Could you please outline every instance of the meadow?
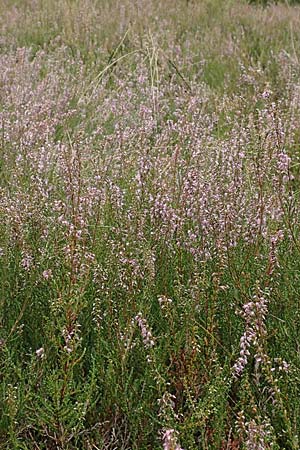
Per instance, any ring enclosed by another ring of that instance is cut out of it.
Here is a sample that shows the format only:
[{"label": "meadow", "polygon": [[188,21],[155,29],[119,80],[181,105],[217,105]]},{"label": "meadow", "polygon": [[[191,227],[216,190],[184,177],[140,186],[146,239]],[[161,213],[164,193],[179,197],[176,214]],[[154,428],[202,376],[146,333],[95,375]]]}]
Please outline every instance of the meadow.
[{"label": "meadow", "polygon": [[266,5],[237,0],[0,0],[0,449],[15,450],[299,450],[300,409],[300,7],[283,2]]}]

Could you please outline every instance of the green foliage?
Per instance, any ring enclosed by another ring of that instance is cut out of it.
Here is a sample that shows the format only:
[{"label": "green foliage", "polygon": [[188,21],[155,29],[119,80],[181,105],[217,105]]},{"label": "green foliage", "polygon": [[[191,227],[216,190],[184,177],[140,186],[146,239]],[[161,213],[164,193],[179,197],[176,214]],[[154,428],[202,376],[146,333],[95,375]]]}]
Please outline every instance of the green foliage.
[{"label": "green foliage", "polygon": [[[297,450],[299,446],[300,418],[299,338],[300,334],[299,117],[299,102],[298,9],[285,2],[250,1],[251,5],[235,0],[117,2],[52,0],[22,1],[0,0],[0,61],[2,68],[0,79],[0,448],[14,450],[134,450],[159,449],[214,450],[259,448]],[[246,332],[249,346],[242,348]],[[273,8],[272,13],[257,5]]]}]

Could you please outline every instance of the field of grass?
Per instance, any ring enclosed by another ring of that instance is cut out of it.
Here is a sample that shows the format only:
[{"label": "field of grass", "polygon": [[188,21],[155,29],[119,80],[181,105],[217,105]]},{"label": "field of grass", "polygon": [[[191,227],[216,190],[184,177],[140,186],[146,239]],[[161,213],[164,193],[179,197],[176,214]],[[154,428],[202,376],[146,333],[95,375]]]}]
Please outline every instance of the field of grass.
[{"label": "field of grass", "polygon": [[300,450],[300,7],[282,3],[265,7],[235,0],[0,0],[0,449],[17,450]]}]

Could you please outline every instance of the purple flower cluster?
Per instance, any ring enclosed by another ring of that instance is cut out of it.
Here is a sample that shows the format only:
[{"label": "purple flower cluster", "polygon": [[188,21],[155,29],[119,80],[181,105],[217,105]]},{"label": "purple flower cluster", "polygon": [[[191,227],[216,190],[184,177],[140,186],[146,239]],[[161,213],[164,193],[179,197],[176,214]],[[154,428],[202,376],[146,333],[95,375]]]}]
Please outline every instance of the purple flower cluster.
[{"label": "purple flower cluster", "polygon": [[240,355],[233,367],[233,373],[234,377],[239,377],[242,373],[248,362],[248,359],[250,355],[250,351],[252,346],[257,349],[257,353],[255,354],[255,358],[258,363],[262,361],[263,355],[261,344],[262,340],[266,337],[266,330],[265,321],[268,310],[268,300],[262,292],[258,295],[254,295],[252,300],[244,305],[241,314],[245,321],[245,331],[240,340]]},{"label": "purple flower cluster", "polygon": [[145,318],[143,318],[142,313],[139,313],[135,318],[135,320],[138,325],[139,326],[143,341],[144,345],[146,348],[150,348],[154,346],[154,339],[151,332],[147,322]]}]

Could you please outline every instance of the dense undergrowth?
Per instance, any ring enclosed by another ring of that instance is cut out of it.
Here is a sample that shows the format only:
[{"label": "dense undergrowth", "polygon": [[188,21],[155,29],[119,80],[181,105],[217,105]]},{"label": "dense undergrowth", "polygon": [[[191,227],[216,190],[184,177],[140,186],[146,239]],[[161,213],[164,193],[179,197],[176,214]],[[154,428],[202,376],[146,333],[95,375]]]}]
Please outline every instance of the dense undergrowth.
[{"label": "dense undergrowth", "polygon": [[299,237],[300,125],[300,8],[281,4],[261,8],[241,1],[126,0],[108,1],[35,0],[20,1],[0,0],[0,280],[0,448],[15,450],[132,449],[299,450],[300,410],[300,241]]}]

